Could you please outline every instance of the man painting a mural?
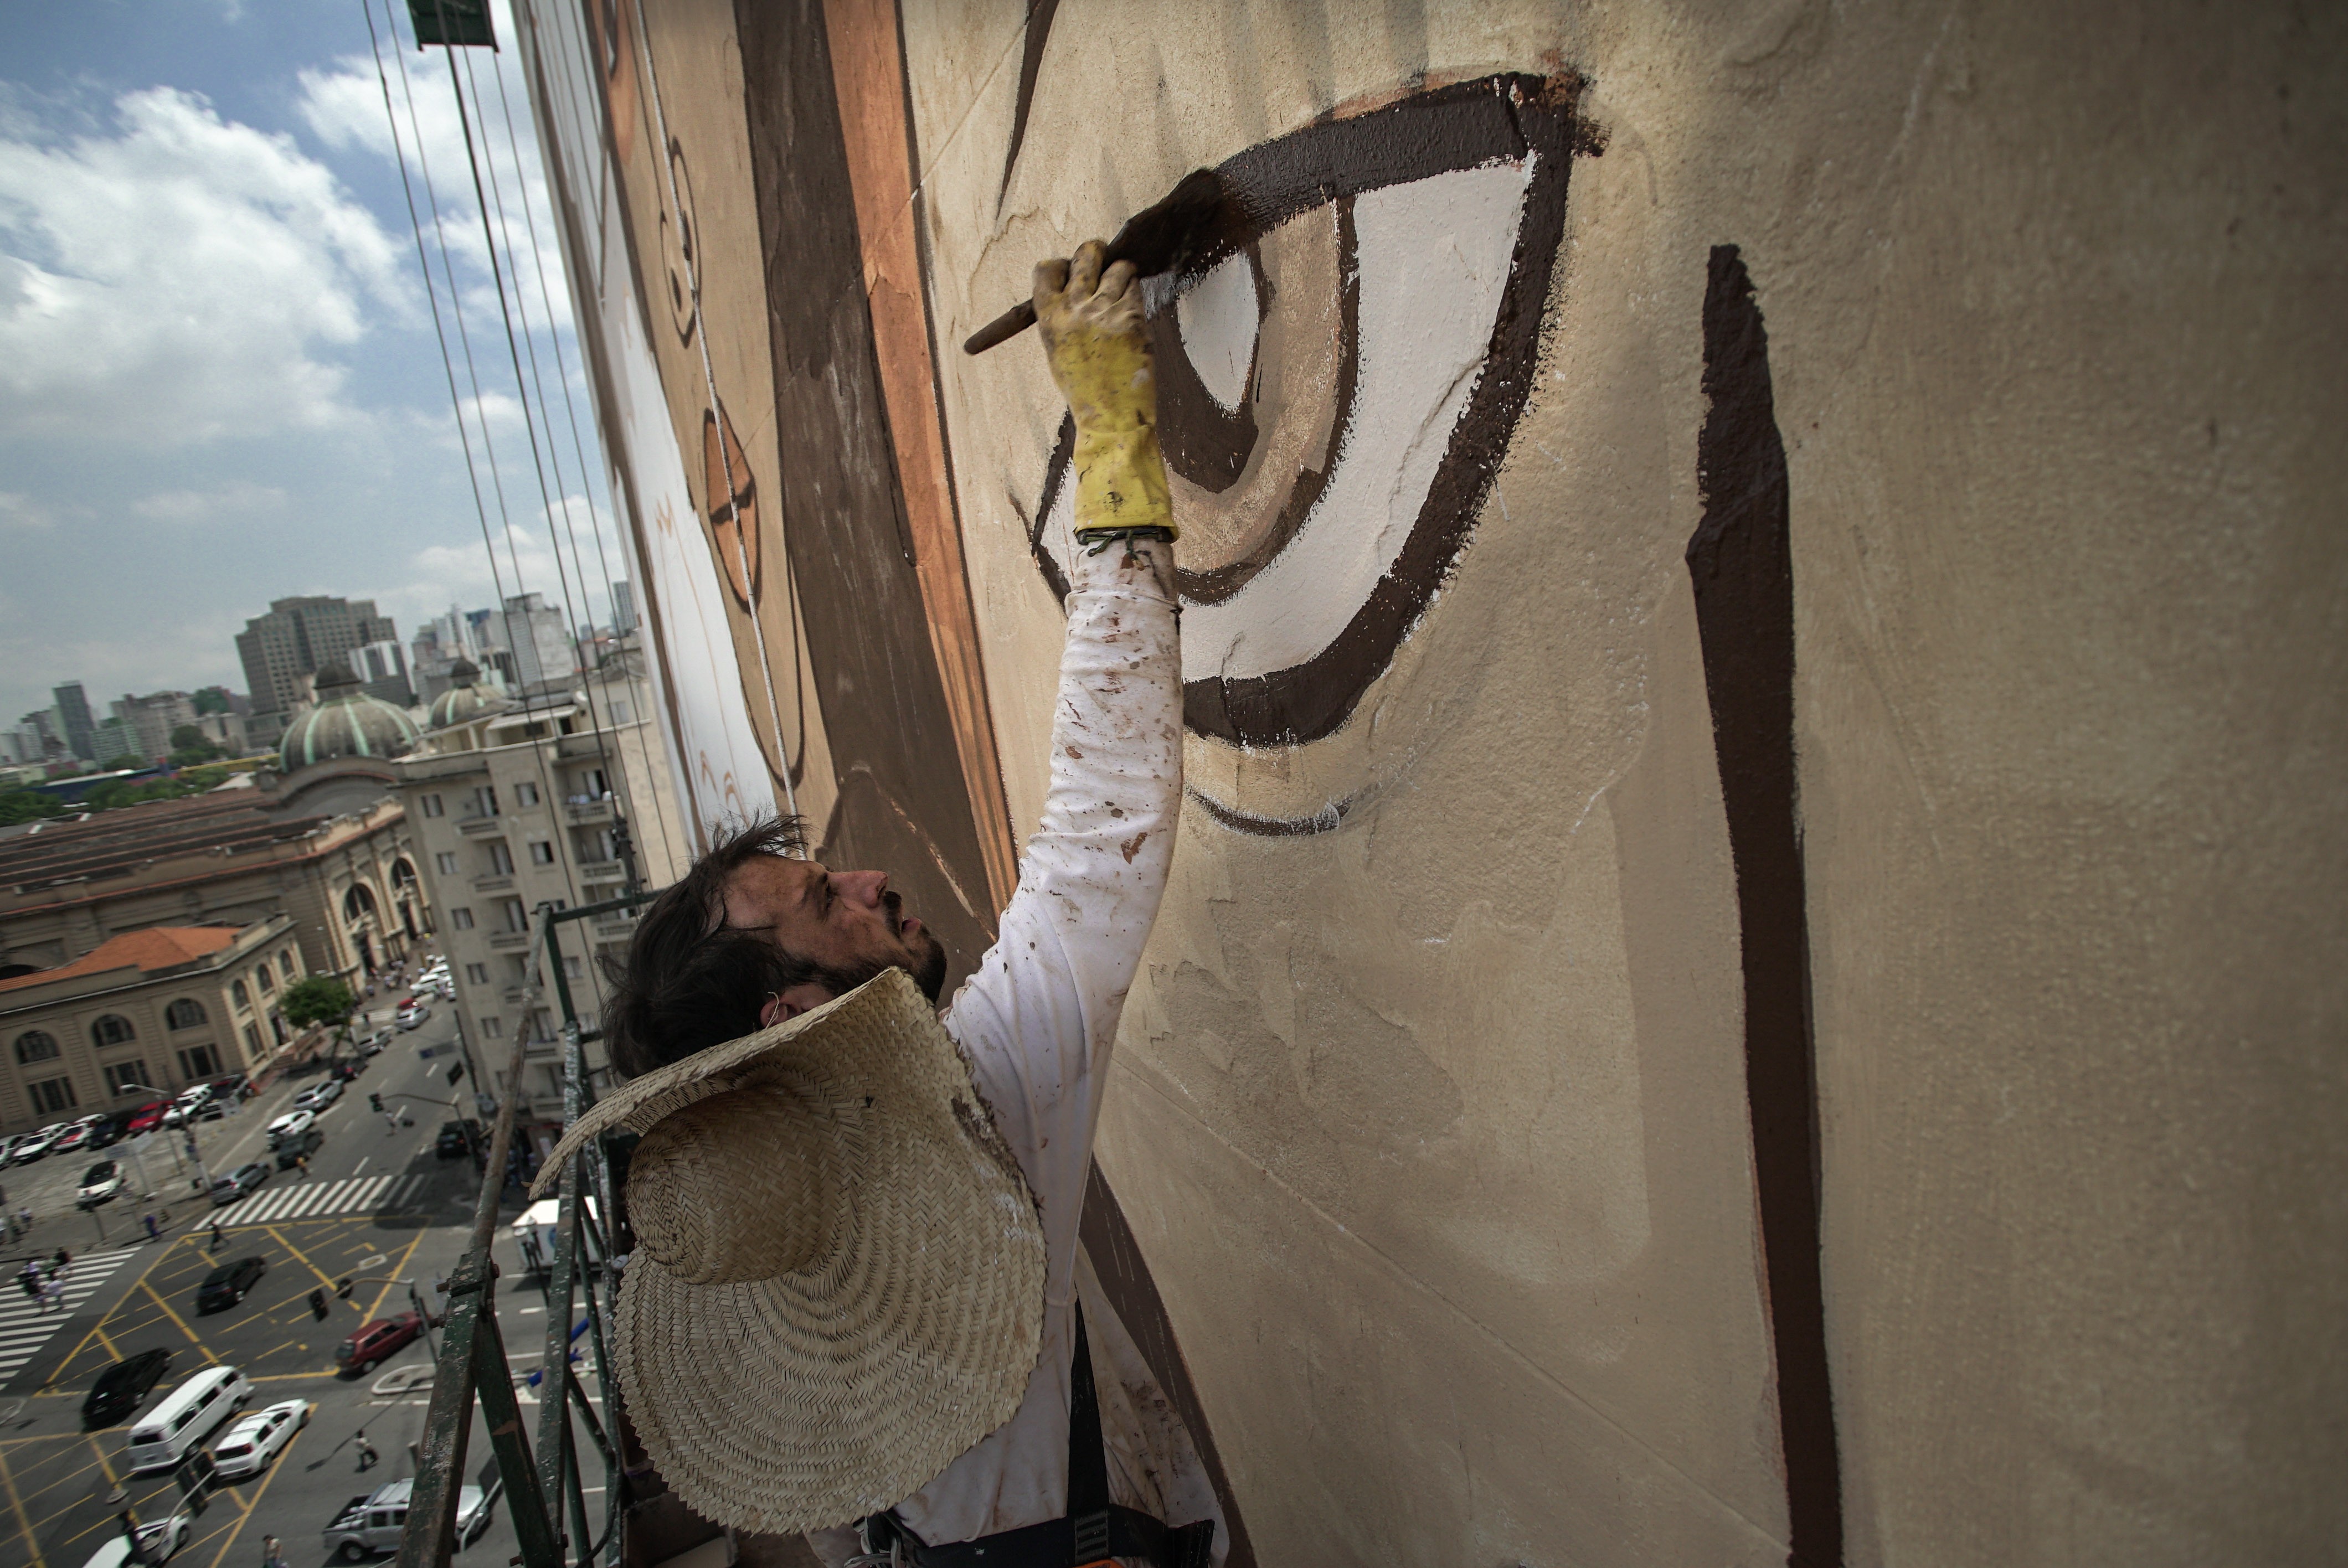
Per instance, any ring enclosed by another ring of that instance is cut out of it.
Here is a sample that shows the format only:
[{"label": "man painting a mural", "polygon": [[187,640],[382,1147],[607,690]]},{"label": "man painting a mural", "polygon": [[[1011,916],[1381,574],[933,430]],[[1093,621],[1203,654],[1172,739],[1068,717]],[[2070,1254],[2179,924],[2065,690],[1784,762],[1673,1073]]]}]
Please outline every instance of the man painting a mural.
[{"label": "man painting a mural", "polygon": [[1033,303],[1052,372],[1074,422],[1075,530],[1049,800],[992,948],[939,1019],[946,951],[879,871],[833,871],[807,857],[798,824],[768,819],[721,838],[643,919],[609,1014],[614,1062],[630,1081],[572,1127],[546,1171],[604,1129],[641,1132],[626,1190],[638,1246],[621,1287],[615,1356],[629,1411],[668,1487],[704,1517],[753,1532],[808,1532],[828,1562],[1062,1565],[1110,1559],[1192,1568],[1221,1560],[1215,1499],[1185,1434],[1098,1288],[1081,1280],[1076,1235],[1109,1049],[1166,882],[1183,788],[1171,516],[1156,434],[1156,390],[1135,269],[1092,243],[1036,269]]}]

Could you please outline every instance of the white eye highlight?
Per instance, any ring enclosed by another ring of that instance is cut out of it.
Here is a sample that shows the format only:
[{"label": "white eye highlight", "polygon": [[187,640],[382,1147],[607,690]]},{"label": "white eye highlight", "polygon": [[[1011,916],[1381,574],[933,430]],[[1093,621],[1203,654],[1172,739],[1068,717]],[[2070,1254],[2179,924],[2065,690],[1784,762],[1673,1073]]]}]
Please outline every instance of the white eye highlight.
[{"label": "white eye highlight", "polygon": [[1236,414],[1247,394],[1259,323],[1259,305],[1252,269],[1245,254],[1235,254],[1216,266],[1179,298],[1175,308],[1182,341],[1205,391],[1226,414]]},{"label": "white eye highlight", "polygon": [[1183,620],[1183,677],[1235,680],[1265,675],[1307,662],[1333,642],[1395,561],[1413,528],[1486,360],[1509,269],[1532,159],[1456,171],[1360,194],[1354,208],[1360,275],[1359,389],[1335,472],[1295,538],[1239,592],[1219,603],[1190,606]]}]

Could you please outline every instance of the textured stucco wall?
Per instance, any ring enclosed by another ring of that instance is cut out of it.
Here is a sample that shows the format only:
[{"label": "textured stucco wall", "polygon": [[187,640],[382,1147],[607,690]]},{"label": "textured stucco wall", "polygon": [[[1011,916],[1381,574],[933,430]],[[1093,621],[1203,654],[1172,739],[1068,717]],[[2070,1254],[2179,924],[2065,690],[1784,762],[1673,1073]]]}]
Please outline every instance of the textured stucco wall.
[{"label": "textured stucco wall", "polygon": [[[1156,1272],[1264,1562],[1782,1562],[1788,1522],[1746,1092],[1737,894],[1684,549],[1698,523],[1707,258],[1735,244],[1756,285],[1789,479],[1798,782],[1819,1087],[1826,1309],[1848,1560],[1857,1563],[2304,1563],[2342,1553],[2342,596],[2340,23],[2281,6],[1619,7],[1058,5],[1031,67],[1020,5],[901,6],[935,335],[950,344],[1025,291],[1026,269],[1164,193],[1183,172],[1449,81],[1504,71],[1587,82],[1535,379],[1441,590],[1334,733],[1301,745],[1191,738],[1192,811],[1104,1120],[1101,1157]],[[1046,493],[1057,406],[1031,341],[976,361],[942,357],[940,395],[1013,816],[1035,819],[1060,618],[1026,536]],[[1466,231],[1456,203],[1387,254],[1431,269]],[[1313,610],[1309,580],[1248,606],[1261,638]],[[1297,348],[1262,423],[1332,384]],[[1330,312],[1307,257],[1263,318]],[[1449,363],[1434,340],[1377,364],[1404,376]]]}]

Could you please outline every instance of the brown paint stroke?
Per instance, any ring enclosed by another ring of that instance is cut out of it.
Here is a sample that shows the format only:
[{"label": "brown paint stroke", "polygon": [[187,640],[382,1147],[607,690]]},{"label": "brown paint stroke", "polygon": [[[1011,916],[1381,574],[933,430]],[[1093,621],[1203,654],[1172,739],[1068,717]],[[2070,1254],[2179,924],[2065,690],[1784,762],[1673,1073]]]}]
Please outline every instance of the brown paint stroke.
[{"label": "brown paint stroke", "polygon": [[1341,800],[1331,801],[1313,815],[1289,818],[1266,816],[1245,812],[1209,796],[1192,786],[1184,793],[1220,825],[1234,831],[1268,837],[1303,836],[1336,831],[1357,810],[1374,797],[1375,790],[1365,790]]},{"label": "brown paint stroke", "polygon": [[[764,272],[779,469],[789,477],[773,506],[791,574],[798,582],[814,685],[838,782],[867,770],[881,791],[845,790],[838,840],[852,844],[862,864],[882,866],[949,950],[949,986],[966,975],[993,939],[993,910],[966,913],[954,888],[987,886],[987,863],[967,774],[954,764],[955,716],[929,629],[932,610],[919,569],[904,549],[908,507],[865,283],[864,255],[822,0],[738,0],[734,15],[743,69],[743,101]],[[910,833],[891,799],[921,823],[922,834]],[[942,874],[932,850],[954,869]]]},{"label": "brown paint stroke", "polygon": [[1166,1310],[1133,1232],[1097,1161],[1090,1165],[1078,1236],[1105,1295],[1191,1436],[1219,1503],[1230,1536],[1225,1568],[1256,1568],[1251,1542]]},{"label": "brown paint stroke", "polygon": [[1748,1097],[1790,1525],[1789,1563],[1816,1568],[1842,1562],[1843,1527],[1838,1440],[1825,1329],[1821,1255],[1818,1121],[1805,872],[1798,816],[1794,728],[1795,629],[1787,466],[1775,415],[1766,328],[1736,246],[1713,248],[1703,312],[1704,420],[1697,439],[1703,518],[1686,548],[1735,876],[1741,933]]},{"label": "brown paint stroke", "polygon": [[1168,469],[1210,494],[1222,494],[1240,479],[1260,436],[1254,412],[1261,328],[1271,305],[1269,287],[1255,243],[1251,243],[1241,251],[1251,270],[1257,307],[1257,329],[1245,384],[1247,390],[1236,410],[1226,412],[1205,388],[1180,333],[1179,313],[1173,298],[1151,313],[1148,323],[1159,395],[1158,428]]},{"label": "brown paint stroke", "polygon": [[1017,847],[986,688],[981,643],[969,583],[935,373],[935,346],[915,220],[917,165],[899,20],[892,0],[825,0],[831,62],[862,261],[861,279],[871,324],[887,424],[902,493],[902,523],[927,612],[925,618],[952,720],[952,736],[976,825],[989,896],[997,910],[1009,901],[1017,877]]},{"label": "brown paint stroke", "polygon": [[1016,93],[1014,119],[998,191],[998,212],[1023,147],[1045,52],[1059,0],[1030,0],[1025,19],[1022,65]]},{"label": "brown paint stroke", "polygon": [[[1407,181],[1537,153],[1501,304],[1475,386],[1402,551],[1328,648],[1302,664],[1258,677],[1186,682],[1185,725],[1200,733],[1247,746],[1292,745],[1323,738],[1342,726],[1430,602],[1477,523],[1536,374],[1573,155],[1601,150],[1577,117],[1581,78],[1507,73],[1440,87],[1364,112],[1323,120],[1240,153],[1218,167],[1226,196],[1178,283],[1194,279],[1287,220],[1316,206]],[[1031,543],[1056,590],[1063,581],[1040,545],[1046,507],[1040,507],[1031,521]],[[1070,446],[1065,439],[1047,469],[1045,497],[1055,496]]]}]

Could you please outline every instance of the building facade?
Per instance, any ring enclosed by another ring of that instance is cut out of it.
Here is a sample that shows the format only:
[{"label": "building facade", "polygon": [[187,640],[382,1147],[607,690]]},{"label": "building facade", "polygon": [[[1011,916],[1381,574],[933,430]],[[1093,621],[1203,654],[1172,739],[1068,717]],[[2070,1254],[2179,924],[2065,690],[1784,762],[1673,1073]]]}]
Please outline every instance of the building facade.
[{"label": "building facade", "polygon": [[257,924],[281,915],[290,919],[304,972],[335,976],[362,988],[371,971],[406,954],[431,925],[402,809],[378,777],[372,804],[329,815],[280,808],[280,789],[257,785],[27,825],[0,839],[0,978],[70,965],[123,933],[163,927]]},{"label": "building facade", "polygon": [[65,682],[53,690],[59,731],[72,754],[92,763],[107,760],[98,755],[98,740],[92,713],[80,682]]},{"label": "building facade", "polygon": [[132,753],[147,764],[165,759],[172,749],[170,735],[180,727],[197,725],[198,716],[191,696],[185,692],[165,691],[140,696],[127,694],[110,704],[114,717],[122,721],[131,732]]},{"label": "building facade", "polygon": [[[531,1122],[542,1130],[560,1116],[559,1009],[551,979],[535,997],[530,990],[533,920],[541,906],[572,907],[614,897],[632,884],[656,889],[673,880],[691,859],[639,655],[624,647],[575,689],[510,700],[483,684],[469,661],[453,667],[454,686],[433,705],[432,724],[417,752],[397,763],[409,831],[456,990],[461,1030],[499,1091],[513,1034],[527,1026],[531,1036],[524,1084]],[[622,912],[564,927],[564,973],[583,1021],[592,1024],[605,990],[597,960],[623,951],[635,920]]]},{"label": "building facade", "polygon": [[0,1096],[0,1133],[19,1132],[93,1112],[122,1110],[205,1079],[256,1069],[294,1035],[276,1007],[284,989],[307,974],[293,917],[279,914],[246,926],[221,924],[149,927],[113,937],[70,964],[0,980],[0,1071],[10,1081]]}]

